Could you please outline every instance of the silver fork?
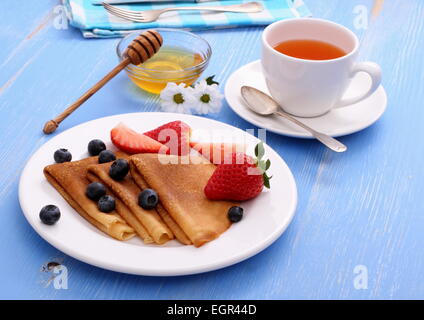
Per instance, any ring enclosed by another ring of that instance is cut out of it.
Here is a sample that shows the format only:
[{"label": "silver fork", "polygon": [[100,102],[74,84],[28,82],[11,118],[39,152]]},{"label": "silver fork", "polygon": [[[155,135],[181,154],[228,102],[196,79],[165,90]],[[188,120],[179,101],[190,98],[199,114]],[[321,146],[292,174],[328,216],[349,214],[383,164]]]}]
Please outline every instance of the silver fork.
[{"label": "silver fork", "polygon": [[177,7],[167,8],[155,10],[137,11],[124,9],[111,5],[107,3],[103,2],[102,4],[107,11],[113,15],[130,21],[146,23],[156,21],[160,15],[166,12],[178,10],[204,10],[209,11],[230,12],[253,13],[262,11],[263,7],[260,3],[256,2],[249,2],[241,4],[233,5],[207,6],[195,6]]}]

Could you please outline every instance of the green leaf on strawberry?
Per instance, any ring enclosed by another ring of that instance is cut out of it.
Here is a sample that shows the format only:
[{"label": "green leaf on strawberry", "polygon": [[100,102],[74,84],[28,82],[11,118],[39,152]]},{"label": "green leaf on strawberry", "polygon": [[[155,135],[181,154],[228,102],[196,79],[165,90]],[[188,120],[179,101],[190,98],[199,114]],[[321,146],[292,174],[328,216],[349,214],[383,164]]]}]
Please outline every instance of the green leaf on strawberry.
[{"label": "green leaf on strawberry", "polygon": [[268,159],[267,158],[265,165],[265,171],[268,170],[271,164],[270,160]]},{"label": "green leaf on strawberry", "polygon": [[269,189],[270,189],[270,184],[269,180],[273,177],[268,177],[265,172],[263,175],[264,186]]},{"label": "green leaf on strawberry", "polygon": [[269,180],[273,177],[269,177],[266,173],[266,169],[267,170],[270,168],[271,162],[269,159],[266,160],[262,160],[263,157],[265,153],[265,149],[264,148],[262,140],[261,142],[256,145],[255,148],[255,152],[256,158],[257,156],[256,163],[258,168],[262,174],[263,178],[263,183],[265,187],[269,189],[270,188],[270,184]]},{"label": "green leaf on strawberry", "polygon": [[262,141],[256,145],[255,148],[255,156],[256,156],[258,161],[260,161],[263,157],[265,153],[264,146],[263,147],[263,143]]},{"label": "green leaf on strawberry", "polygon": [[220,84],[212,79],[216,76],[214,75],[213,75],[209,77],[205,79],[205,80],[207,84],[207,85],[211,85],[215,84],[219,85]]}]

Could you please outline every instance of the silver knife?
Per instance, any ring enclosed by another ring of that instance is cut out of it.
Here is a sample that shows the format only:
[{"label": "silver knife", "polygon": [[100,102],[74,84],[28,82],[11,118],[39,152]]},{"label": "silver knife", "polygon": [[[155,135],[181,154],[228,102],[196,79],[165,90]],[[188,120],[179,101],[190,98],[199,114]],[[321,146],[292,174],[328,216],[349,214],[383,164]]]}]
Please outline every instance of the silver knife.
[{"label": "silver knife", "polygon": [[168,3],[177,2],[183,2],[196,3],[205,2],[218,1],[216,0],[92,0],[92,4],[95,5],[101,5],[103,1],[109,4],[126,4],[145,3],[149,3],[170,2]]}]

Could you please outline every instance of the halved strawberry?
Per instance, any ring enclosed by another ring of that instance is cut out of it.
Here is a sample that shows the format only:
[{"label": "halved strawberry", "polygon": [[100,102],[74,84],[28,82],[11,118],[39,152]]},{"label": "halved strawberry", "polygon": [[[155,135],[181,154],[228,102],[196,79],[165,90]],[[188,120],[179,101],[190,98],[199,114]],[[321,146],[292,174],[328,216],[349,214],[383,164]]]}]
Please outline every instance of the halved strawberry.
[{"label": "halved strawberry", "polygon": [[255,149],[257,160],[243,153],[238,152],[227,155],[223,164],[219,164],[205,186],[204,191],[206,197],[212,200],[227,200],[242,201],[251,199],[260,194],[264,186],[269,189],[269,178],[265,171],[270,167],[270,160],[262,160],[264,153],[263,143],[259,143]]},{"label": "halved strawberry", "polygon": [[114,145],[121,150],[130,154],[145,153],[156,153],[161,152],[165,153],[169,150],[167,147],[155,140],[147,136],[137,132],[131,129],[125,125],[120,122],[116,127],[111,130],[111,139]]},{"label": "halved strawberry", "polygon": [[246,144],[226,143],[194,142],[190,141],[190,147],[194,149],[211,162],[215,164],[219,164],[223,163],[225,156],[232,153],[239,152],[246,152]]},{"label": "halved strawberry", "polygon": [[189,144],[190,140],[191,130],[190,126],[185,123],[181,121],[174,121],[165,124],[153,130],[143,133],[147,136],[165,145],[169,148],[168,154],[181,155],[186,155],[190,152]]}]

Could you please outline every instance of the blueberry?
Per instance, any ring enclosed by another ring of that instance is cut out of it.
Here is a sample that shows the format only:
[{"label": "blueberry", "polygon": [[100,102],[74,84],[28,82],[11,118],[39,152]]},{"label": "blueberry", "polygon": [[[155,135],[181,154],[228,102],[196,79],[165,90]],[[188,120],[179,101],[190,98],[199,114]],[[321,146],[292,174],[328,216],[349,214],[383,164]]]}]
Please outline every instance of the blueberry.
[{"label": "blueberry", "polygon": [[86,192],[87,197],[92,200],[97,200],[99,199],[106,194],[106,188],[102,183],[96,182],[92,182],[94,183],[90,183],[87,187]]},{"label": "blueberry", "polygon": [[98,209],[103,212],[108,213],[109,213],[115,209],[115,200],[112,196],[108,195],[103,195],[98,201]]},{"label": "blueberry", "polygon": [[105,150],[101,151],[98,158],[98,162],[101,163],[105,163],[110,162],[116,160],[116,156],[115,155],[112,151],[108,150]]},{"label": "blueberry", "polygon": [[128,174],[129,170],[129,164],[127,160],[123,159],[116,159],[112,164],[109,170],[109,174],[111,178],[117,181],[124,179],[127,174]]},{"label": "blueberry", "polygon": [[91,156],[95,156],[99,155],[101,151],[106,150],[106,146],[103,141],[102,141],[98,139],[93,139],[95,140],[91,140],[88,145],[88,151]]},{"label": "blueberry", "polygon": [[155,208],[159,201],[159,198],[157,194],[154,190],[150,189],[145,189],[139,194],[138,199],[138,204],[144,209],[149,210]]},{"label": "blueberry", "polygon": [[59,163],[68,162],[72,160],[72,154],[66,149],[61,148],[61,149],[56,150],[54,154],[54,159],[56,163]]},{"label": "blueberry", "polygon": [[228,217],[231,222],[238,222],[242,219],[243,215],[243,208],[242,208],[238,206],[234,206],[230,208],[228,212]]},{"label": "blueberry", "polygon": [[39,214],[39,216],[42,222],[47,225],[52,225],[56,223],[60,218],[61,214],[59,209],[57,206],[53,205],[45,205],[41,210]]}]

